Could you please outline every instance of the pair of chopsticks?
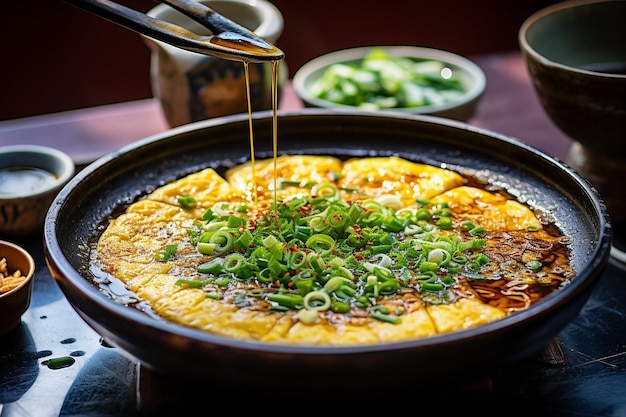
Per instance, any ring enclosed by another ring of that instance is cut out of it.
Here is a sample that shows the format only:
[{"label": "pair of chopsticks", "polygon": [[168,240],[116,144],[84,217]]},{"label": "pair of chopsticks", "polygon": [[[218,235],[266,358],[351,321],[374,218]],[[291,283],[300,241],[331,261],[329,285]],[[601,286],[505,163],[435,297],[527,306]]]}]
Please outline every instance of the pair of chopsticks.
[{"label": "pair of chopsticks", "polygon": [[192,52],[243,62],[258,62],[279,61],[284,58],[284,53],[278,48],[249,30],[227,18],[205,5],[193,0],[157,0],[158,2],[166,4],[181,12],[210,30],[212,35],[207,36],[199,35],[187,29],[169,22],[153,18],[145,14],[108,0],[64,0],[64,1],[146,36]]}]

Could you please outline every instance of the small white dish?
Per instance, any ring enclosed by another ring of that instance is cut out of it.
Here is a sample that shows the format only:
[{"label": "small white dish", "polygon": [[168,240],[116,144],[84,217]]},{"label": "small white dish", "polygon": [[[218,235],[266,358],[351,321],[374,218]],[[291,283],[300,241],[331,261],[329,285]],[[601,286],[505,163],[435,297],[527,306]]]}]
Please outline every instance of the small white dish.
[{"label": "small white dish", "polygon": [[0,235],[4,237],[25,237],[43,231],[43,225],[48,208],[56,195],[75,173],[75,164],[69,155],[55,148],[38,145],[10,145],[0,147]]},{"label": "small white dish", "polygon": [[430,48],[413,46],[369,46],[340,50],[320,56],[306,63],[295,72],[293,79],[293,87],[296,93],[307,107],[316,107],[339,110],[350,110],[361,109],[354,106],[339,104],[335,102],[319,98],[312,93],[311,88],[325,73],[330,66],[339,63],[351,65],[358,65],[373,48],[383,48],[389,56],[398,57],[405,57],[415,60],[431,60],[443,62],[461,82],[466,92],[450,101],[440,104],[411,107],[400,107],[384,109],[414,114],[431,115],[466,121],[474,115],[479,101],[483,94],[486,87],[486,78],[481,68],[469,59],[447,51]]}]

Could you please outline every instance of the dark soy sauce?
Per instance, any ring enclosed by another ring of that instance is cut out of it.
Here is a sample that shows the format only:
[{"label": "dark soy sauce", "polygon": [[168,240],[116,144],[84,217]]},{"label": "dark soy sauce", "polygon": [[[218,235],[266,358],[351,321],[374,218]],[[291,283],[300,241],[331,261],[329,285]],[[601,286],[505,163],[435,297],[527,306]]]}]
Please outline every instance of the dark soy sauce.
[{"label": "dark soy sauce", "polygon": [[[272,61],[272,123],[274,174],[274,206],[276,209],[277,171],[276,167],[278,151],[277,116],[278,101],[277,97],[278,85],[278,71],[279,61]],[[244,62],[246,85],[246,90],[248,105],[249,131],[250,139],[250,158],[253,177],[252,194],[254,204],[257,204],[258,190],[256,176],[255,164],[254,133],[252,127],[252,112],[250,96],[249,63]]]}]

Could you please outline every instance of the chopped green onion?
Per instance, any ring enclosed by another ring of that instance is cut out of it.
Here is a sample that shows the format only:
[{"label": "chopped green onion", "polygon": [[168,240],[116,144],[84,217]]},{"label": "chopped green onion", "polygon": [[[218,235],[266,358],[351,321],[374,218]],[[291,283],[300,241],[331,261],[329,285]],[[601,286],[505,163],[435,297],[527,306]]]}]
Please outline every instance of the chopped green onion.
[{"label": "chopped green onion", "polygon": [[387,313],[379,312],[381,311],[374,311],[369,315],[373,318],[377,320],[393,324],[399,324],[403,321],[402,320],[401,318],[396,316],[392,316]]},{"label": "chopped green onion", "polygon": [[305,303],[305,298],[298,294],[285,294],[278,293],[276,294],[272,294],[268,296],[269,300],[290,308],[295,308],[299,306],[303,306]]},{"label": "chopped green onion", "polygon": [[188,196],[179,196],[177,199],[178,203],[184,208],[191,208],[195,207],[197,203],[194,197]]},{"label": "chopped green onion", "polygon": [[305,308],[314,310],[323,311],[328,310],[331,305],[331,300],[329,296],[326,292],[322,291],[312,291],[305,295],[303,300]]},{"label": "chopped green onion", "polygon": [[[298,311],[297,318],[304,323],[312,323],[331,314],[346,314],[353,310],[366,310],[373,319],[398,324],[405,309],[397,308],[391,313],[379,305],[385,297],[392,296],[403,290],[412,291],[426,302],[450,302],[447,290],[461,277],[469,279],[486,279],[480,272],[492,260],[480,250],[486,248],[485,229],[470,221],[455,222],[455,214],[446,203],[432,204],[428,199],[416,198],[417,207],[402,207],[398,196],[386,195],[361,201],[344,201],[335,183],[308,184],[289,180],[282,182],[281,186],[313,187],[311,196],[301,196],[275,204],[275,215],[262,215],[253,219],[236,213],[246,205],[218,203],[204,213],[186,233],[190,243],[197,246],[197,252],[210,258],[196,268],[204,276],[201,280],[178,281],[178,285],[200,288],[211,298],[243,307],[249,305],[253,297],[273,311]],[[177,251],[177,245],[168,245],[157,256],[164,260],[170,259]],[[526,266],[533,271],[539,271],[542,263],[530,262]],[[234,291],[235,295],[225,296],[228,291]]]},{"label": "chopped green onion", "polygon": [[174,244],[170,244],[166,245],[165,250],[160,252],[155,255],[155,259],[162,262],[165,261],[169,260],[171,257],[175,255],[178,249],[178,246]]},{"label": "chopped green onion", "polygon": [[526,267],[534,271],[537,271],[541,269],[543,265],[542,264],[541,262],[537,260],[533,260],[526,263]]}]

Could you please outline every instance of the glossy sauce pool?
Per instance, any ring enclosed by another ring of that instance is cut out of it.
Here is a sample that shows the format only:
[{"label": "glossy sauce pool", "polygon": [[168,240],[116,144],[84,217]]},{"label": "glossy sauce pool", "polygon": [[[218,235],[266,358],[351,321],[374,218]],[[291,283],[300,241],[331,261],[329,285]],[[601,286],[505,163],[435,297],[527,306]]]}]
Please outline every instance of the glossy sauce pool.
[{"label": "glossy sauce pool", "polygon": [[0,197],[9,197],[18,196],[36,193],[52,184],[58,180],[57,176],[50,172],[41,168],[29,167],[12,167],[10,168],[4,168],[0,169]]}]

